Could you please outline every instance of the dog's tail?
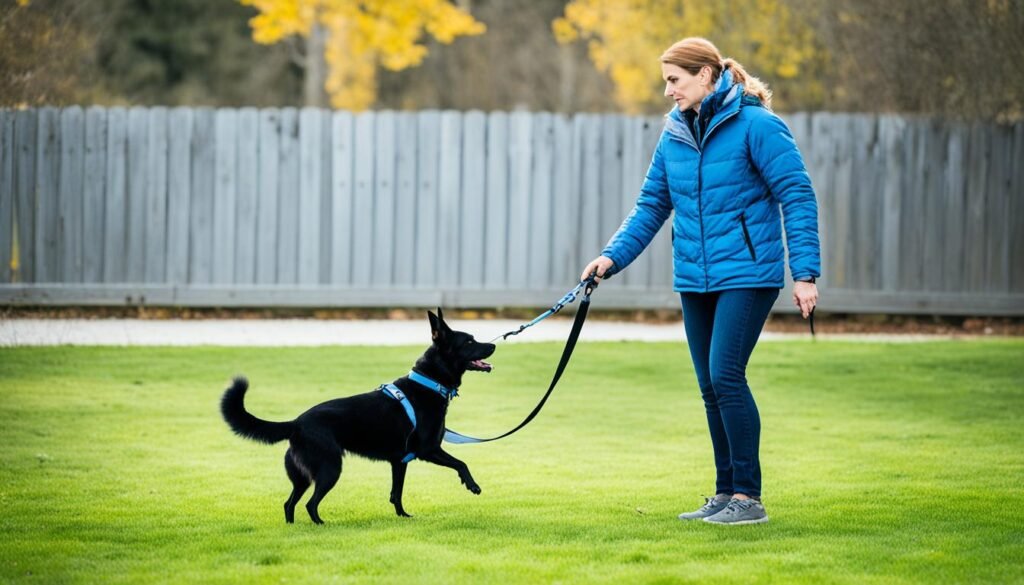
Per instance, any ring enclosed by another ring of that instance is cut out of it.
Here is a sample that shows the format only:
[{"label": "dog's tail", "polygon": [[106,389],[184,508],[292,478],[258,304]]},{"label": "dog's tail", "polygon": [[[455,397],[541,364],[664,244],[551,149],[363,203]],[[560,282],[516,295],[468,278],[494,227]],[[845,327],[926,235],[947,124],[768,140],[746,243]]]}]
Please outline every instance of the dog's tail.
[{"label": "dog's tail", "polygon": [[236,377],[231,387],[226,390],[221,401],[221,410],[223,417],[232,430],[240,436],[268,444],[276,443],[289,438],[293,434],[295,427],[294,422],[274,422],[262,420],[254,416],[245,410],[244,397],[248,387],[248,381],[243,377]]}]

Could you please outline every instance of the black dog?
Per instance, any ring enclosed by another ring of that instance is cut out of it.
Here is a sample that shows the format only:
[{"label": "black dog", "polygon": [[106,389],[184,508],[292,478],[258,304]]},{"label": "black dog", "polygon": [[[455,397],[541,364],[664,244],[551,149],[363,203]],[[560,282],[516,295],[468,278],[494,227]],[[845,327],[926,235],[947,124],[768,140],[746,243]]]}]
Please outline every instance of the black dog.
[{"label": "black dog", "polygon": [[305,507],[314,523],[323,524],[318,512],[318,505],[340,478],[343,454],[349,452],[371,459],[387,461],[392,465],[392,487],[390,500],[399,516],[409,516],[402,506],[402,493],[407,464],[414,457],[456,470],[463,484],[475,495],[481,492],[466,464],[447,453],[441,447],[448,404],[467,370],[490,372],[491,366],[482,360],[493,354],[494,344],[476,342],[471,334],[450,330],[438,308],[438,315],[428,312],[434,342],[416,362],[410,374],[372,392],[329,401],[315,406],[290,422],[272,422],[258,419],[244,409],[244,396],[249,384],[244,378],[237,378],[223,396],[221,406],[223,417],[234,432],[243,437],[270,444],[288,439],[291,445],[285,455],[285,469],[293,485],[292,493],[284,505],[286,522],[293,523],[295,505],[311,484],[315,484],[314,493]]}]

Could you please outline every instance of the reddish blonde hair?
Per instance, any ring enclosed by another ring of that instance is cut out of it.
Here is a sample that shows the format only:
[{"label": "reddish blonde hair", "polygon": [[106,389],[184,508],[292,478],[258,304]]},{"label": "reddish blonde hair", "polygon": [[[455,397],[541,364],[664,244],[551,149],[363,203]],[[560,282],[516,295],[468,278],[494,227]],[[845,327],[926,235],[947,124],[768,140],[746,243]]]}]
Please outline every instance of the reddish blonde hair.
[{"label": "reddish blonde hair", "polygon": [[663,63],[675,65],[687,71],[693,75],[697,75],[704,66],[710,67],[712,72],[712,83],[717,82],[723,71],[728,68],[732,74],[734,82],[742,84],[744,93],[758,98],[764,106],[770,109],[772,93],[766,84],[759,79],[748,74],[742,66],[732,58],[723,59],[717,47],[706,39],[699,37],[690,37],[675,43],[664,52],[659,60]]}]

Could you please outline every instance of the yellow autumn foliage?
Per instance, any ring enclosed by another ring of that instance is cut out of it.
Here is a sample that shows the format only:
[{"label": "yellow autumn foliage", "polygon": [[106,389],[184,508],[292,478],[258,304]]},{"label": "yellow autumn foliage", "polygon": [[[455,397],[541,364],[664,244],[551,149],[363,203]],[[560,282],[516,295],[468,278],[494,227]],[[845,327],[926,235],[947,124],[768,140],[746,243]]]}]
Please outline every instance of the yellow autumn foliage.
[{"label": "yellow autumn foliage", "polygon": [[419,65],[429,52],[420,41],[426,32],[441,43],[449,44],[460,36],[483,34],[485,26],[447,0],[239,0],[242,4],[255,7],[260,13],[250,20],[254,41],[270,45],[292,35],[308,36],[314,24],[319,23],[327,33],[325,58],[329,71],[324,85],[334,107],[361,111],[371,106],[376,98],[376,72],[379,65],[395,71]]},{"label": "yellow autumn foliage", "polygon": [[615,87],[615,100],[625,111],[634,113],[662,106],[659,56],[675,41],[692,36],[706,37],[717,45],[724,56],[736,59],[752,74],[770,83],[774,79],[791,79],[800,75],[802,69],[814,56],[814,33],[807,19],[798,18],[783,0],[570,0],[562,16],[552,23],[553,34],[560,43],[586,41],[590,58],[598,69],[608,74]]}]

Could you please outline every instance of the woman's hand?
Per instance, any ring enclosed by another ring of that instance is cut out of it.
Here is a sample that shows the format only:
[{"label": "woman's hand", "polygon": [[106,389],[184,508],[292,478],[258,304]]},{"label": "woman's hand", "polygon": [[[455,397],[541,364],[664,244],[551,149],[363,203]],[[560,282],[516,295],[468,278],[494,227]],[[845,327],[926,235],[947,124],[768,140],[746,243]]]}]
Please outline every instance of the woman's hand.
[{"label": "woman's hand", "polygon": [[817,304],[819,294],[815,283],[800,281],[795,281],[793,289],[793,296],[794,304],[800,309],[802,316],[806,319]]},{"label": "woman's hand", "polygon": [[590,262],[583,271],[580,280],[581,282],[590,277],[590,275],[596,272],[597,273],[597,283],[615,263],[611,259],[604,256],[599,256],[599,257]]}]

